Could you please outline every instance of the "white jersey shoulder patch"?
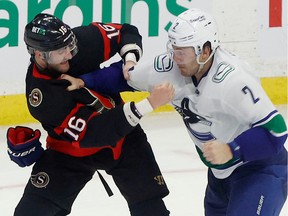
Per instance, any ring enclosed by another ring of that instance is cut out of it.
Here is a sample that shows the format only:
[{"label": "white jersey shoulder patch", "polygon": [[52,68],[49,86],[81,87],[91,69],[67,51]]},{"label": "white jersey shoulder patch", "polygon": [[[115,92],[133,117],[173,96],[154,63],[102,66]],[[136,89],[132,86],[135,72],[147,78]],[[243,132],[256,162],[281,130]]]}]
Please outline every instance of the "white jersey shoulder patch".
[{"label": "white jersey shoulder patch", "polygon": [[215,75],[213,77],[212,81],[218,83],[222,82],[231,72],[235,70],[235,67],[230,64],[225,62],[221,62],[217,67],[217,69]]},{"label": "white jersey shoulder patch", "polygon": [[169,54],[168,53],[164,53],[159,55],[154,58],[154,69],[158,72],[166,72],[170,71],[173,67],[173,60],[171,59]]}]

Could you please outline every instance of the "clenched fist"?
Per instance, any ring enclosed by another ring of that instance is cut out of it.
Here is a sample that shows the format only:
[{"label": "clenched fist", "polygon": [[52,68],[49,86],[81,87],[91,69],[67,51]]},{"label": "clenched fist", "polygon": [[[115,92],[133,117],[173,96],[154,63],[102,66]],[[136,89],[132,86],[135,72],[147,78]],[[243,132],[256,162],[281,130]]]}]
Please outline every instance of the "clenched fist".
[{"label": "clenched fist", "polygon": [[170,102],[174,97],[174,91],[175,91],[171,83],[166,82],[155,86],[150,94],[147,99],[148,99],[153,109],[155,109]]},{"label": "clenched fist", "polygon": [[219,142],[218,140],[212,140],[214,141],[210,141],[204,144],[203,151],[203,155],[207,161],[208,161],[213,164],[218,165],[223,164],[227,162],[233,158],[233,155],[231,150],[228,144]]}]

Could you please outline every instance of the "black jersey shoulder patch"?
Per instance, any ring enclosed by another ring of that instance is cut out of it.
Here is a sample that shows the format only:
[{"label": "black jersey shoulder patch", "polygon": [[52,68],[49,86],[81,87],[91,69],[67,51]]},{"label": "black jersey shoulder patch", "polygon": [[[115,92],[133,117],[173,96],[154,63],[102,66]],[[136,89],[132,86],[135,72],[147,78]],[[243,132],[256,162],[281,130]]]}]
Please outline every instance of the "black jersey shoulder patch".
[{"label": "black jersey shoulder patch", "polygon": [[42,101],[43,97],[43,95],[40,89],[38,88],[34,88],[29,95],[29,104],[34,107],[36,107],[40,105]]}]

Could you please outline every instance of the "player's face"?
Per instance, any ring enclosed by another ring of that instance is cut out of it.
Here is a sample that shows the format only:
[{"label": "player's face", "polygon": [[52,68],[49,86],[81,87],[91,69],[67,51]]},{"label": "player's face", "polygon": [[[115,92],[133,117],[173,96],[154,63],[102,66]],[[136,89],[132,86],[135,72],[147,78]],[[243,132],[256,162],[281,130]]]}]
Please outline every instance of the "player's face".
[{"label": "player's face", "polygon": [[69,62],[67,62],[69,61],[58,64],[47,64],[47,68],[50,70],[54,71],[58,71],[60,73],[67,73],[70,68]]},{"label": "player's face", "polygon": [[69,64],[69,60],[73,58],[73,57],[78,51],[78,50],[75,39],[70,44],[62,48],[46,53],[46,61],[48,65],[48,69],[49,68],[59,71],[61,73],[65,73],[69,70],[70,66]]},{"label": "player's face", "polygon": [[61,49],[49,52],[49,58],[47,62],[48,63],[47,67],[50,69],[52,69],[60,72],[61,73],[65,73],[69,70],[70,66],[68,60],[72,59],[73,55],[72,57],[71,51],[67,48],[61,48]]},{"label": "player's face", "polygon": [[179,47],[173,46],[173,59],[174,61],[178,66],[182,75],[186,77],[192,76],[196,74],[198,72],[199,64],[197,63],[196,56],[195,52],[193,47]]}]

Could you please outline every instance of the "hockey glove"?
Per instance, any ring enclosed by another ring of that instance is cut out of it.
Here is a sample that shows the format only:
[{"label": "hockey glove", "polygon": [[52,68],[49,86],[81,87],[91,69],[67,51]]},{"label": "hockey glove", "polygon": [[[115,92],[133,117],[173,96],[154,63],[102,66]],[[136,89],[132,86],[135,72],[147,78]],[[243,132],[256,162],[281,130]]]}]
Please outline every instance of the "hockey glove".
[{"label": "hockey glove", "polygon": [[40,130],[36,129],[35,132],[33,129],[26,127],[18,126],[14,128],[12,127],[8,128],[7,135],[8,153],[11,160],[18,164],[21,167],[29,166],[38,160],[38,159],[42,154],[44,150],[42,147],[40,140],[39,142],[40,134],[41,136]]}]

